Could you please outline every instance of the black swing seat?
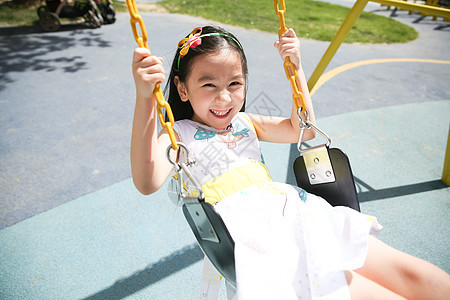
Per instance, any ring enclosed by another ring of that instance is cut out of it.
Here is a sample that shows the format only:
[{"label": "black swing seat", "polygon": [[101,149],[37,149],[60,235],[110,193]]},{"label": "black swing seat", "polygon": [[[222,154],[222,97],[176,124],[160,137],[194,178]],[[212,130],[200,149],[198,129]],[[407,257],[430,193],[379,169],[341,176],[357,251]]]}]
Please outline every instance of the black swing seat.
[{"label": "black swing seat", "polygon": [[203,201],[200,201],[196,203],[185,203],[183,206],[183,212],[188,223],[195,236],[200,247],[211,262],[227,281],[236,287],[235,263],[234,254],[234,242],[227,229],[221,217],[214,209],[212,205]]},{"label": "black swing seat", "polygon": [[[197,199],[194,201],[186,202],[183,206],[183,213],[197,240],[199,245],[205,254],[215,267],[232,285],[236,286],[236,281],[234,251],[234,242],[219,214],[214,210],[213,206],[207,203],[202,199]],[[308,192],[321,196],[333,206],[346,206],[354,209],[360,211],[355,185],[348,157],[339,149],[335,148],[329,149],[326,147],[335,177],[335,181],[321,184],[311,184],[303,156],[299,156],[294,163],[294,171],[298,186],[304,189]]]},{"label": "black swing seat", "polygon": [[308,172],[305,162],[305,156],[298,156],[294,163],[294,169],[297,185],[308,192],[323,197],[331,206],[346,206],[354,209],[360,212],[360,207],[353,176],[349,160],[346,154],[337,148],[331,148],[326,147],[335,179],[335,182],[312,184],[310,179],[312,174]]}]

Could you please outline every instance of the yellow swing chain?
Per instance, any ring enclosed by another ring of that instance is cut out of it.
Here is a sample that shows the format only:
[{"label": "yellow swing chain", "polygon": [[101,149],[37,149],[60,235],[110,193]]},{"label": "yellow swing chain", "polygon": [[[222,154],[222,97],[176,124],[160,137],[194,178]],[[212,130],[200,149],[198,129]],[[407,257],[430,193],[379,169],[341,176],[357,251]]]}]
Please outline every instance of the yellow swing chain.
[{"label": "yellow swing chain", "polygon": [[[297,73],[295,65],[291,61],[289,57],[287,57],[284,62],[284,67],[287,78],[290,81],[293,92],[293,101],[297,111],[301,108],[300,112],[304,112],[306,108],[304,99],[303,95],[299,90],[297,83]],[[280,26],[278,33],[279,39],[287,30],[285,24],[285,20],[284,15],[286,11],[285,0],[274,0],[275,11],[279,18],[279,22]]]},{"label": "yellow swing chain", "polygon": [[[175,135],[173,128],[174,120],[173,114],[169,103],[165,101],[160,85],[156,83],[153,93],[156,99],[157,105],[157,111],[160,122],[163,128],[167,130],[170,138],[173,150],[178,150],[179,147],[176,140]],[[126,0],[127,6],[131,17],[130,21],[134,37],[140,48],[149,48],[147,41],[147,34],[143,20],[141,16],[139,15],[135,0]],[[161,108],[165,108],[169,121],[165,122],[163,113]],[[137,25],[138,23],[142,36],[139,36]]]}]

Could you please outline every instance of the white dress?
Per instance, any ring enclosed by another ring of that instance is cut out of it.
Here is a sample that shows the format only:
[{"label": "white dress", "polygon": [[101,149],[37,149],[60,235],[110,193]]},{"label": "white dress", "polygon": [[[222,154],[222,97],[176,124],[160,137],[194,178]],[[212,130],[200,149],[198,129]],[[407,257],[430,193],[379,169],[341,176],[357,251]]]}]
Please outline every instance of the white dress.
[{"label": "white dress", "polygon": [[174,128],[180,139],[188,148],[190,156],[197,162],[189,168],[202,187],[206,201],[213,205],[224,221],[235,243],[235,251],[237,294],[237,299],[350,299],[349,293],[344,271],[356,269],[363,265],[367,254],[369,234],[377,234],[381,227],[374,217],[362,214],[346,207],[332,207],[323,199],[291,185],[272,181],[263,160],[255,130],[246,113],[239,113],[225,130],[220,131],[191,120],[175,121]]}]

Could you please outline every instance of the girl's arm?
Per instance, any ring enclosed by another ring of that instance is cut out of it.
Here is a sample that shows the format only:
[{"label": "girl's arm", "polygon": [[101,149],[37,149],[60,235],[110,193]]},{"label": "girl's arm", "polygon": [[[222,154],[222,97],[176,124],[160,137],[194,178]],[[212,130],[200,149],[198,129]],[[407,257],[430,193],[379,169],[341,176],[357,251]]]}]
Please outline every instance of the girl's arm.
[{"label": "girl's arm", "polygon": [[[298,116],[294,104],[292,108],[291,118],[285,118],[268,116],[250,115],[252,121],[255,126],[260,141],[284,143],[296,143],[298,140],[300,132]],[[301,65],[300,48],[300,43],[293,29],[288,29],[279,40],[275,42],[275,46],[278,50],[283,60],[289,57],[292,63],[296,66],[297,74],[297,85],[304,98],[310,121],[315,124],[315,117],[307,82]],[[315,131],[311,129],[304,132],[303,141],[309,140],[315,138]],[[306,116],[302,112],[302,119],[305,120]]]},{"label": "girl's arm", "polygon": [[170,142],[170,138],[164,129],[158,136],[157,129],[157,119],[155,98],[153,92],[156,83],[165,81],[164,71],[161,58],[151,55],[149,50],[144,48],[139,48],[135,50],[133,57],[132,70],[136,88],[136,100],[132,132],[130,156],[133,181],[137,189],[142,193],[146,195],[157,191],[162,185],[170,173],[172,166],[166,156],[166,150]]}]

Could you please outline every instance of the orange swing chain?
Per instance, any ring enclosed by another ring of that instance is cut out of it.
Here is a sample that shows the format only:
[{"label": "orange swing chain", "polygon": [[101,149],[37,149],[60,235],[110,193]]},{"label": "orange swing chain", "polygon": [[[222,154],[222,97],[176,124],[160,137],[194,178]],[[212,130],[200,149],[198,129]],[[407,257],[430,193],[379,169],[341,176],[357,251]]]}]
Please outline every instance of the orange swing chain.
[{"label": "orange swing chain", "polygon": [[[284,67],[287,78],[290,81],[293,92],[293,101],[297,111],[301,108],[300,112],[304,112],[306,108],[304,99],[303,94],[299,91],[297,83],[297,72],[295,66],[291,61],[289,57],[287,57],[284,62]],[[286,11],[285,0],[274,0],[275,11],[279,18],[279,22],[280,26],[278,33],[279,39],[287,30],[285,24],[285,20],[284,15]]]},{"label": "orange swing chain", "polygon": [[[153,93],[156,99],[157,103],[157,111],[160,122],[163,128],[167,130],[170,138],[173,150],[178,150],[179,147],[176,140],[175,135],[173,128],[174,120],[173,114],[169,103],[165,101],[160,85],[156,83]],[[147,34],[143,20],[141,16],[139,15],[135,0],[126,0],[127,5],[130,16],[130,21],[134,37],[140,48],[149,48],[147,41]],[[165,108],[169,121],[165,122],[163,113],[161,108]],[[137,25],[138,23],[142,36],[139,36]]]}]

